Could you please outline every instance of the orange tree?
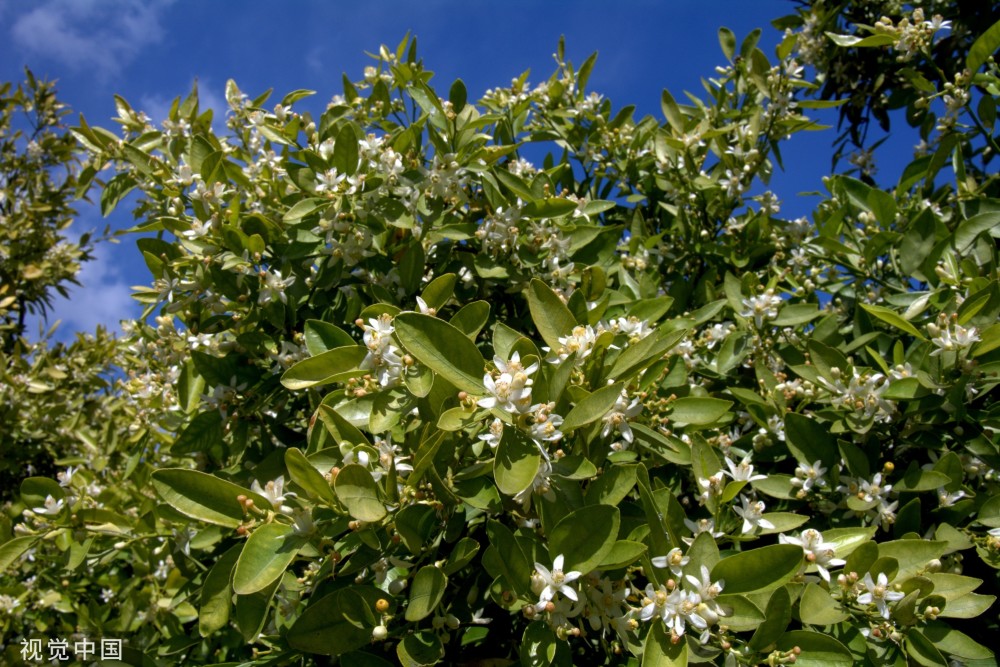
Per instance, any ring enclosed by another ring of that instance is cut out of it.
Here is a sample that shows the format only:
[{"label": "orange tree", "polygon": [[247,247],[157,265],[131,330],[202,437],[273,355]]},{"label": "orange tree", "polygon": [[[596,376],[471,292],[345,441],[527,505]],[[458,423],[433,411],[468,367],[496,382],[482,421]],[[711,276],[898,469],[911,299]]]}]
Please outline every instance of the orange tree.
[{"label": "orange tree", "polygon": [[[16,617],[24,637],[30,621],[126,636],[132,660],[267,664],[356,664],[517,661],[527,664],[643,664],[941,663],[992,658],[989,637],[1000,552],[995,381],[1000,343],[994,178],[957,160],[909,168],[889,191],[846,175],[832,175],[813,219],[783,219],[778,195],[766,189],[782,140],[817,125],[806,116],[822,88],[798,61],[806,36],[792,31],[769,59],[752,34],[741,40],[724,28],[718,33],[726,63],[690,105],[663,93],[663,121],[640,119],[586,88],[594,57],[575,67],[558,48],[556,73],[535,85],[525,75],[471,103],[460,80],[439,98],[411,39],[379,51],[375,63],[316,114],[300,110],[311,91],[294,91],[273,104],[228,84],[227,134],[217,136],[195,93],[175,104],[161,129],[119,99],[120,134],[82,124],[73,131],[99,164],[112,160],[118,171],[102,190],[106,209],[137,188],[139,229],[157,234],[138,242],[154,281],[137,295],[156,321],[131,326],[125,391],[140,457],[116,473],[135,494],[132,504],[89,514],[95,499],[38,477],[24,481],[19,537],[0,547],[0,563],[10,569],[27,548],[44,561],[57,554],[41,537],[62,535],[78,576],[109,591],[102,609],[65,594],[59,618],[35,606]],[[996,94],[997,72],[984,58],[963,84],[985,99]],[[999,28],[974,41],[970,54],[997,48]],[[963,131],[973,146],[993,140],[985,124]],[[833,33],[829,48],[860,46],[849,34]],[[860,48],[897,48],[899,41],[873,40]]]}]

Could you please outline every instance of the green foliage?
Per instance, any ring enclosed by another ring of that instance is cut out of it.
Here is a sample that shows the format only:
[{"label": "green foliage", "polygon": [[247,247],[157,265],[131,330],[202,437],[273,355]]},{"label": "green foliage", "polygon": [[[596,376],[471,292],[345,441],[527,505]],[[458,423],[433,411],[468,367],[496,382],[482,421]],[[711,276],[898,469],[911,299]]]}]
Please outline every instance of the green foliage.
[{"label": "green foliage", "polygon": [[[118,632],[142,655],[194,664],[325,664],[436,664],[900,664],[993,659],[1000,525],[997,383],[1000,300],[992,174],[968,167],[993,139],[977,125],[953,140],[947,125],[932,160],[915,159],[893,190],[834,174],[812,220],[783,220],[777,196],[765,189],[785,137],[817,127],[803,112],[827,91],[794,62],[808,46],[808,6],[787,24],[803,30],[782,43],[774,65],[756,41],[719,31],[727,64],[688,105],[663,94],[664,122],[634,116],[585,88],[594,58],[575,68],[558,48],[556,74],[532,88],[523,77],[473,103],[459,81],[440,99],[411,39],[378,52],[375,65],[318,113],[303,110],[301,90],[271,108],[228,84],[227,135],[216,136],[194,90],[159,129],[118,99],[122,136],[82,124],[73,131],[99,164],[117,165],[101,199],[107,209],[141,183],[137,229],[159,233],[139,242],[154,282],[136,294],[156,323],[133,324],[128,342],[134,371],[124,384],[134,451],[106,475],[118,484],[95,497],[89,465],[66,483],[32,477],[22,484],[15,537],[0,544],[0,562],[12,577],[37,572],[24,553],[55,567],[45,581],[76,571],[81,581],[43,607],[30,587],[11,582],[8,597],[33,601],[3,621],[14,635],[45,624]],[[900,48],[898,34],[875,29],[831,38],[829,51]],[[960,84],[987,100],[1000,93],[995,65]],[[104,588],[105,607],[88,603]]]}]

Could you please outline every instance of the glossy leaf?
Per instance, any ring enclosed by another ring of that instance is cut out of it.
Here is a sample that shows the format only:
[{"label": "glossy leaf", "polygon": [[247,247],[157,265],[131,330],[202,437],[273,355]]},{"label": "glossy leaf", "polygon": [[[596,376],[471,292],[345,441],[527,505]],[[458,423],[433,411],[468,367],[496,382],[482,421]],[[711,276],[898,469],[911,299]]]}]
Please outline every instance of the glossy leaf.
[{"label": "glossy leaf", "polygon": [[367,350],[362,346],[356,344],[332,349],[313,357],[308,358],[298,362],[282,374],[281,383],[290,390],[299,390],[345,380],[364,373],[359,367],[366,356]]},{"label": "glossy leaf", "polygon": [[793,545],[778,544],[745,551],[722,559],[711,571],[712,580],[724,579],[726,584],[725,590],[727,594],[745,593],[771,590],[790,580],[798,571],[803,562],[803,548]]},{"label": "glossy leaf", "polygon": [[248,595],[262,590],[282,576],[297,554],[304,541],[295,535],[293,527],[285,524],[269,523],[254,529],[247,540],[236,564],[233,574],[233,590],[240,595]]},{"label": "glossy leaf", "polygon": [[367,469],[357,464],[349,464],[340,470],[334,482],[334,486],[337,497],[348,510],[351,516],[359,520],[369,522],[377,522],[386,516],[387,512],[383,503],[380,498],[378,487],[371,474]]},{"label": "glossy leaf", "polygon": [[185,515],[209,523],[234,528],[244,521],[244,510],[237,498],[242,495],[254,500],[256,506],[262,508],[271,508],[271,503],[263,497],[233,483],[208,474],[193,470],[175,468],[155,470],[152,477],[153,487],[164,502]]},{"label": "glossy leaf", "polygon": [[[564,571],[577,570],[585,574],[596,568],[614,547],[617,539],[620,522],[620,516],[618,508],[605,505],[589,505],[569,513],[560,520],[551,531],[549,537],[549,552],[553,559],[560,554],[564,556]],[[581,526],[587,526],[588,530],[581,530]]]},{"label": "glossy leaf", "polygon": [[409,603],[405,612],[405,620],[412,622],[418,621],[430,615],[442,600],[447,586],[447,576],[437,567],[430,565],[418,570],[412,581],[410,588]]},{"label": "glossy leaf", "polygon": [[479,395],[484,394],[483,380],[485,361],[473,342],[459,329],[437,318],[417,313],[402,313],[394,319],[396,333],[406,350],[418,360],[458,388]]},{"label": "glossy leaf", "polygon": [[532,319],[542,338],[553,351],[558,351],[561,346],[558,339],[569,335],[578,322],[563,301],[543,282],[537,278],[532,280],[528,287],[526,295]]}]

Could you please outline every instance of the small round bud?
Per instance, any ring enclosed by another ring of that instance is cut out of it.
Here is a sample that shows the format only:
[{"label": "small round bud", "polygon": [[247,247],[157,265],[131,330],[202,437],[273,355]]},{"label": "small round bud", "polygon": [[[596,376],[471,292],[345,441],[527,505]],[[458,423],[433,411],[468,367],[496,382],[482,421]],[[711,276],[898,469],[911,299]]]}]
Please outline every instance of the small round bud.
[{"label": "small round bud", "polygon": [[384,641],[388,636],[388,632],[387,628],[383,625],[379,625],[373,629],[372,634],[372,639],[375,641]]},{"label": "small round bud", "polygon": [[380,598],[376,603],[375,608],[377,612],[381,613],[385,613],[389,608],[390,604],[388,600],[384,598]]}]

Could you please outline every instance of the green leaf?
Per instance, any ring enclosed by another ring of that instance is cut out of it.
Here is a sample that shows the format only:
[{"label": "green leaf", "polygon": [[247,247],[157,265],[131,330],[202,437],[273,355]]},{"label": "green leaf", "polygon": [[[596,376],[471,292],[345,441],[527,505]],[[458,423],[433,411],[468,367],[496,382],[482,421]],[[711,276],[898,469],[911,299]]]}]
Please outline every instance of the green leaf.
[{"label": "green leaf", "polygon": [[821,460],[826,467],[832,468],[840,459],[835,438],[831,434],[828,427],[822,425],[810,417],[796,413],[787,413],[784,418],[786,441],[789,450],[801,464],[811,466],[816,460]]},{"label": "green leaf", "polygon": [[293,482],[306,491],[309,497],[319,499],[330,506],[336,506],[336,498],[330,485],[325,478],[297,448],[288,448],[285,453],[284,461],[289,474]]},{"label": "green leaf", "polygon": [[625,540],[618,540],[613,543],[612,547],[604,557],[597,567],[602,570],[611,570],[629,566],[634,563],[647,552],[647,546],[641,542]]},{"label": "green leaf", "polygon": [[[493,576],[501,576],[505,578],[513,590],[520,595],[530,595],[530,581],[532,570],[532,566],[512,533],[506,526],[495,520],[489,519],[487,523],[487,534],[489,538],[490,546],[486,553],[493,551],[497,557],[495,560],[497,571],[486,570]],[[484,554],[483,561],[485,568],[488,560]]]},{"label": "green leaf", "polygon": [[754,630],[764,621],[764,612],[746,597],[742,595],[724,594],[715,599],[726,611],[724,623],[734,631],[743,632]]},{"label": "green leaf", "polygon": [[837,601],[833,599],[827,591],[815,583],[806,583],[801,596],[799,610],[801,621],[807,624],[825,626],[837,624],[849,618],[849,615],[842,611]]},{"label": "green leaf", "polygon": [[288,524],[270,523],[255,528],[247,540],[236,564],[233,576],[233,590],[240,595],[248,595],[264,589],[282,576],[297,554],[304,541],[294,534],[294,528]]},{"label": "green leaf", "polygon": [[339,471],[334,484],[337,497],[346,507],[351,516],[359,520],[369,522],[377,522],[386,516],[387,511],[379,496],[378,486],[367,469],[357,464],[349,464]]},{"label": "green leaf", "polygon": [[878,47],[887,46],[895,43],[896,39],[890,35],[881,34],[871,35],[864,38],[852,35],[841,35],[828,32],[824,34],[840,47]]},{"label": "green leaf", "polygon": [[769,600],[765,612],[765,620],[757,629],[747,645],[752,649],[759,651],[774,643],[785,630],[791,620],[791,599],[785,586],[775,589]]},{"label": "green leaf", "polygon": [[732,405],[733,401],[703,397],[682,397],[670,403],[671,411],[670,418],[674,423],[700,425],[710,424],[722,419]]},{"label": "green leaf", "polygon": [[620,522],[620,516],[618,508],[605,505],[589,505],[569,513],[560,520],[551,531],[549,537],[549,553],[553,559],[560,554],[564,556],[564,571],[578,570],[585,575],[598,566],[611,551],[617,539]]},{"label": "green leaf", "polygon": [[310,319],[305,322],[304,329],[304,336],[307,349],[311,357],[316,357],[332,349],[356,345],[356,341],[345,331],[336,325],[318,320]]},{"label": "green leaf", "polygon": [[435,528],[438,524],[437,513],[431,506],[424,504],[414,504],[401,509],[395,516],[395,527],[403,543],[412,554],[420,555],[424,545],[431,537]]},{"label": "green leaf", "polygon": [[532,484],[541,462],[541,456],[537,446],[519,432],[507,429],[498,446],[494,463],[494,474],[497,485],[501,492],[507,495],[515,495],[527,488]]},{"label": "green leaf", "polygon": [[196,453],[206,453],[223,442],[223,419],[221,414],[217,409],[212,410],[198,414],[191,420],[171,446],[169,451],[174,455],[182,455]]},{"label": "green leaf", "polygon": [[736,51],[736,39],[734,33],[728,28],[724,27],[720,27],[718,31],[718,36],[720,45],[724,54],[728,60],[732,61]]},{"label": "green leaf", "polygon": [[645,369],[652,361],[660,359],[669,350],[682,340],[688,333],[687,328],[667,333],[658,331],[634,344],[629,344],[621,354],[615,360],[607,374],[608,379],[627,380],[637,373]]},{"label": "green leaf", "polygon": [[397,336],[407,351],[418,360],[458,388],[474,394],[484,394],[483,381],[485,362],[476,345],[459,329],[435,317],[416,313],[400,313],[394,321]]},{"label": "green leaf", "polygon": [[988,660],[994,657],[994,652],[980,644],[967,635],[942,623],[932,623],[920,628],[921,633],[941,651],[960,659],[971,660]]},{"label": "green leaf", "polygon": [[687,641],[680,641],[675,644],[671,640],[671,634],[666,629],[661,619],[657,618],[653,623],[644,643],[641,663],[641,667],[686,667],[689,663]]},{"label": "green leaf", "polygon": [[270,586],[261,591],[248,595],[237,595],[233,612],[234,621],[244,639],[248,642],[259,635],[266,619],[269,607],[272,599],[281,579],[274,581]]},{"label": "green leaf", "polygon": [[822,531],[823,538],[822,542],[832,544],[837,558],[846,558],[863,544],[869,543],[876,530],[875,526],[868,528],[842,528],[830,529]]},{"label": "green leaf", "polygon": [[484,301],[474,301],[463,306],[451,319],[450,323],[465,334],[469,339],[474,341],[488,320],[490,311],[490,306],[488,302]]},{"label": "green leaf", "polygon": [[602,418],[615,404],[621,394],[623,383],[617,383],[599,389],[588,395],[581,400],[569,411],[564,420],[561,429],[564,433],[568,433],[580,427]]},{"label": "green leaf", "polygon": [[1000,236],[1000,212],[988,212],[975,215],[959,223],[954,233],[954,245],[958,252],[964,254],[970,250],[979,236],[985,232],[995,237]]},{"label": "green leaf", "polygon": [[331,349],[316,356],[305,359],[293,365],[282,375],[281,380],[282,385],[291,390],[298,390],[327,384],[363,374],[358,367],[367,355],[366,347],[354,344],[352,345]]},{"label": "green leaf", "polygon": [[629,494],[636,483],[636,466],[632,464],[613,464],[605,467],[603,473],[588,486],[585,496],[586,504],[602,504],[616,506]]},{"label": "green leaf", "polygon": [[947,542],[916,539],[906,539],[880,543],[878,547],[879,558],[894,558],[898,561],[899,567],[896,577],[896,582],[900,583],[912,576],[925,569],[929,561],[940,558],[944,553],[948,546]]},{"label": "green leaf", "polygon": [[359,160],[359,152],[358,137],[351,123],[345,123],[338,133],[334,145],[333,164],[339,173],[351,176],[357,171]]},{"label": "green leaf", "polygon": [[553,198],[549,198],[536,200],[527,204],[522,210],[522,214],[529,218],[535,219],[548,218],[555,218],[564,216],[574,211],[577,207],[577,203],[569,199],[551,197]]},{"label": "green leaf", "polygon": [[306,198],[299,201],[284,214],[282,219],[286,223],[295,223],[300,221],[314,213],[330,206],[332,202],[325,198]]},{"label": "green leaf", "polygon": [[527,299],[532,319],[541,336],[553,352],[558,352],[561,346],[558,338],[568,336],[577,325],[577,321],[570,310],[554,292],[541,280],[535,278],[530,282],[527,292]]},{"label": "green leaf", "polygon": [[971,74],[975,75],[990,56],[994,55],[1000,46],[1000,20],[989,28],[977,38],[971,47],[966,57],[966,67]]},{"label": "green leaf", "polygon": [[1000,527],[1000,495],[993,495],[981,507],[977,515],[977,521],[988,527],[993,528]]},{"label": "green leaf", "polygon": [[405,636],[401,642],[397,645],[396,652],[401,667],[423,667],[438,664],[445,654],[443,645],[437,634],[429,630],[422,630]]},{"label": "green leaf", "polygon": [[421,296],[428,307],[437,310],[443,307],[453,294],[457,278],[456,274],[452,273],[448,273],[437,277],[428,284],[424,290]]},{"label": "green leaf", "polygon": [[263,497],[233,483],[203,472],[187,469],[171,468],[154,471],[152,476],[153,486],[158,495],[169,505],[186,516],[217,525],[234,528],[240,525],[244,518],[244,510],[237,497],[242,495],[254,500],[256,507],[267,509],[271,507],[271,503]]},{"label": "green leaf", "polygon": [[455,545],[452,549],[447,561],[443,568],[445,574],[453,574],[459,571],[471,562],[480,549],[480,544],[474,539],[467,537],[462,537]]},{"label": "green leaf", "polygon": [[902,317],[897,313],[889,308],[861,303],[860,306],[868,313],[888,324],[902,331],[911,335],[920,340],[927,340],[916,328],[916,327]]},{"label": "green leaf", "polygon": [[292,648],[308,653],[328,655],[339,655],[365,646],[371,641],[372,631],[377,624],[375,606],[379,599],[388,599],[388,595],[374,588],[353,586],[338,590],[309,604],[287,633],[286,638]]},{"label": "green leaf", "polygon": [[906,634],[905,645],[906,653],[913,663],[927,667],[947,667],[949,663],[931,641],[922,634],[915,628],[911,628]]},{"label": "green leaf", "polygon": [[22,556],[36,544],[41,536],[28,535],[13,538],[0,545],[0,573],[5,573],[12,565],[20,560]]},{"label": "green leaf", "polygon": [[242,542],[232,547],[213,564],[205,577],[200,596],[199,621],[199,634],[203,637],[207,637],[228,625],[232,604],[232,591],[230,583],[235,566],[243,547]]},{"label": "green leaf", "polygon": [[971,593],[949,601],[939,615],[941,618],[953,618],[970,619],[978,617],[985,613],[993,604],[996,600],[996,596],[992,595],[984,595]]},{"label": "green leaf", "polygon": [[754,549],[736,554],[723,559],[712,569],[711,576],[712,580],[725,579],[726,594],[733,594],[772,590],[790,580],[798,571],[803,562],[803,550],[795,545],[778,544]]},{"label": "green leaf", "polygon": [[520,656],[521,667],[566,667],[572,664],[569,654],[567,642],[559,640],[546,622],[537,620],[528,625],[521,639]]},{"label": "green leaf", "polygon": [[405,612],[405,620],[412,622],[416,622],[430,615],[442,600],[447,584],[447,576],[438,568],[431,564],[420,569],[414,577],[410,589],[409,603]]},{"label": "green leaf", "polygon": [[29,477],[21,482],[19,489],[22,503],[29,508],[39,507],[43,506],[46,499],[49,496],[58,501],[65,498],[65,492],[58,482],[53,479],[46,477]]},{"label": "green leaf", "polygon": [[853,667],[854,659],[850,650],[834,637],[822,633],[804,630],[796,630],[784,634],[777,642],[777,649],[783,651],[789,651],[798,646],[801,650],[795,663],[796,667]]}]

